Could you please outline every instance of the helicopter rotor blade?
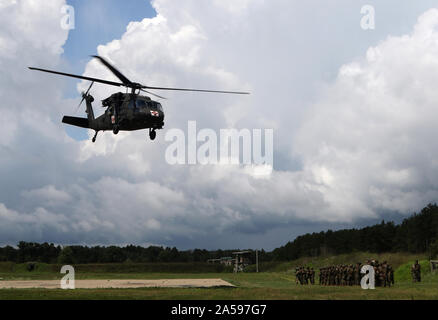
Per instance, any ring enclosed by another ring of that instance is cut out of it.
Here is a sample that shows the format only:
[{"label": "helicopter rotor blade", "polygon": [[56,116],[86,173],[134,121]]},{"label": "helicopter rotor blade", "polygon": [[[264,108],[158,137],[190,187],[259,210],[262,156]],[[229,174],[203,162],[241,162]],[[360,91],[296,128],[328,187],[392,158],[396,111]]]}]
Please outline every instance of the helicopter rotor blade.
[{"label": "helicopter rotor blade", "polygon": [[64,76],[76,78],[89,81],[96,82],[119,87],[122,86],[126,86],[122,83],[120,83],[101,79],[89,77],[82,76],[55,71],[44,69],[29,67],[30,70],[32,70],[50,73],[59,75]]},{"label": "helicopter rotor blade", "polygon": [[82,94],[82,98],[80,103],[77,108],[75,114],[77,113],[80,107],[85,99],[86,95],[88,95],[89,91],[90,91],[92,86],[93,86],[94,82],[95,81],[93,81],[86,92]]},{"label": "helicopter rotor blade", "polygon": [[[131,88],[134,90],[139,89],[160,90],[175,91],[196,92],[213,93],[228,94],[232,94],[247,95],[251,93],[247,92],[224,91],[212,90],[194,89],[180,88],[158,87],[145,86],[138,83],[134,83],[127,79],[123,74],[110,64],[103,58],[99,56],[92,56],[98,59],[102,63],[116,76],[122,81],[122,83],[89,77],[71,74],[50,70],[31,67],[28,69],[32,70],[50,73],[89,81],[120,87],[126,87]],[[156,96],[164,99],[164,97],[161,97],[152,93],[148,92],[149,93]]]},{"label": "helicopter rotor blade", "polygon": [[130,86],[134,84],[118,70],[107,61],[103,58],[99,56],[95,55],[91,56],[95,58],[96,58],[104,65],[118,78],[127,86]]},{"label": "helicopter rotor blade", "polygon": [[225,91],[209,90],[195,89],[175,88],[157,87],[143,86],[140,88],[145,89],[160,90],[177,91],[196,92],[215,93],[230,94],[234,94],[247,95],[251,93],[247,92],[243,92]]},{"label": "helicopter rotor blade", "polygon": [[140,89],[141,91],[152,95],[161,99],[167,100],[167,98],[160,96],[149,91],[142,89]]}]

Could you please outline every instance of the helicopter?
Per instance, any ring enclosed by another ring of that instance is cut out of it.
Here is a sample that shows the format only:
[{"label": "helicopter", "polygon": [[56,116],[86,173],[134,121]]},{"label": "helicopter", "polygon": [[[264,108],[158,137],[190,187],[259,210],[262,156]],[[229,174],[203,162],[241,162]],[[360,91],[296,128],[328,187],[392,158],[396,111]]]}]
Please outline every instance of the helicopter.
[{"label": "helicopter", "polygon": [[[63,117],[62,122],[66,124],[87,129],[91,129],[96,132],[91,141],[95,143],[99,131],[112,131],[116,135],[121,131],[131,131],[149,129],[149,136],[152,141],[156,139],[156,130],[163,129],[165,115],[161,103],[141,94],[141,91],[161,99],[167,99],[147,90],[160,90],[177,91],[196,92],[245,95],[249,92],[242,92],[207,90],[178,88],[156,87],[146,86],[136,82],[132,82],[106,60],[100,56],[94,55],[92,57],[97,59],[115,75],[122,82],[116,82],[95,78],[71,74],[50,70],[32,67],[29,67],[30,70],[38,71],[90,81],[92,81],[87,91],[82,93],[82,99],[77,109],[79,109],[83,102],[86,101],[86,110],[87,118],[68,116]],[[118,92],[103,100],[102,101],[102,107],[106,108],[105,112],[99,117],[95,118],[92,104],[94,97],[89,93],[94,83],[98,83],[120,87],[126,87],[126,93]],[[127,92],[131,89],[130,93]]]}]

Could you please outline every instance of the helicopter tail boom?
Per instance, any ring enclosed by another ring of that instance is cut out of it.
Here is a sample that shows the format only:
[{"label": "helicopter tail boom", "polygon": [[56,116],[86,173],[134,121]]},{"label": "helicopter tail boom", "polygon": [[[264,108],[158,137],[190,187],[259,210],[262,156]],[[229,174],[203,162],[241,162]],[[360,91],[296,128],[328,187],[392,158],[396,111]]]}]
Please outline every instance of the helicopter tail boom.
[{"label": "helicopter tail boom", "polygon": [[62,120],[63,123],[87,129],[90,128],[89,124],[89,120],[86,118],[74,117],[68,116],[64,116]]},{"label": "helicopter tail boom", "polygon": [[95,120],[94,112],[93,110],[92,103],[94,100],[94,98],[90,95],[85,95],[86,105],[86,111],[88,120],[90,123]]}]

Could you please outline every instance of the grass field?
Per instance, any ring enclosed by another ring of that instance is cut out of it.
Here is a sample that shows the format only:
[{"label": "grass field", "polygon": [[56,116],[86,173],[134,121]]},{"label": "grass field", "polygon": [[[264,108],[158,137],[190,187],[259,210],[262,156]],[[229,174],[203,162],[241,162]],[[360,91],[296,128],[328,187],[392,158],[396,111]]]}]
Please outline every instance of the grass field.
[{"label": "grass field", "polygon": [[[306,299],[377,299],[381,300],[394,299],[438,299],[438,274],[430,273],[426,259],[421,260],[423,274],[421,283],[412,283],[410,279],[410,266],[417,257],[403,254],[375,255],[364,253],[354,253],[356,254],[321,258],[308,258],[286,263],[278,263],[264,266],[270,271],[255,273],[250,272],[235,274],[227,272],[217,273],[180,273],[136,272],[133,266],[128,267],[120,265],[118,273],[115,265],[109,268],[110,272],[103,267],[99,272],[93,272],[89,270],[82,272],[76,271],[76,279],[199,279],[220,278],[233,284],[236,288],[210,288],[206,289],[188,288],[150,288],[128,289],[87,289],[65,290],[29,289],[8,289],[0,290],[0,299],[151,299],[170,300],[174,299],[193,300],[206,300],[227,299],[234,300],[249,299],[262,300],[277,299],[281,300]],[[358,287],[325,287],[317,285],[311,286],[301,286],[295,284],[294,267],[301,264],[310,265],[316,268],[332,263],[363,261],[363,257],[375,257],[381,260],[387,260],[395,266],[396,286],[389,288],[377,288],[373,290],[364,290]],[[35,271],[29,273],[23,265],[8,266],[0,264],[0,277],[4,280],[24,280],[39,279],[48,280],[59,279],[63,276],[55,271],[53,266],[42,265]]]}]

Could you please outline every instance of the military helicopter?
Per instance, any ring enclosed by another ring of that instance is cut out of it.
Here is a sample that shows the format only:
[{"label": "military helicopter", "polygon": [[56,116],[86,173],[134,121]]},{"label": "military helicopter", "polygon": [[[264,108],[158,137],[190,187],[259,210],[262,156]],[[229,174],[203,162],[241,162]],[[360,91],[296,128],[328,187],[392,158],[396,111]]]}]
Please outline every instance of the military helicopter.
[{"label": "military helicopter", "polygon": [[[164,112],[161,104],[147,96],[140,95],[141,91],[161,99],[167,99],[147,90],[151,90],[185,91],[230,94],[250,94],[247,92],[240,92],[207,90],[176,88],[156,87],[146,86],[139,83],[132,82],[106,60],[99,56],[91,56],[96,58],[116,76],[121,82],[115,82],[101,79],[82,76],[55,71],[31,67],[28,69],[39,71],[70,77],[91,81],[91,83],[87,91],[82,94],[82,99],[78,107],[79,108],[85,100],[87,118],[64,116],[62,122],[66,124],[83,128],[95,130],[95,134],[91,141],[95,143],[99,131],[112,131],[116,135],[121,131],[129,131],[149,129],[149,136],[151,140],[155,140],[156,136],[156,130],[162,129],[164,125]],[[95,82],[118,87],[127,87],[127,93],[116,92],[102,101],[102,107],[107,108],[101,116],[95,118],[92,103],[94,99],[89,92]],[[132,90],[128,94],[128,89]]]}]

